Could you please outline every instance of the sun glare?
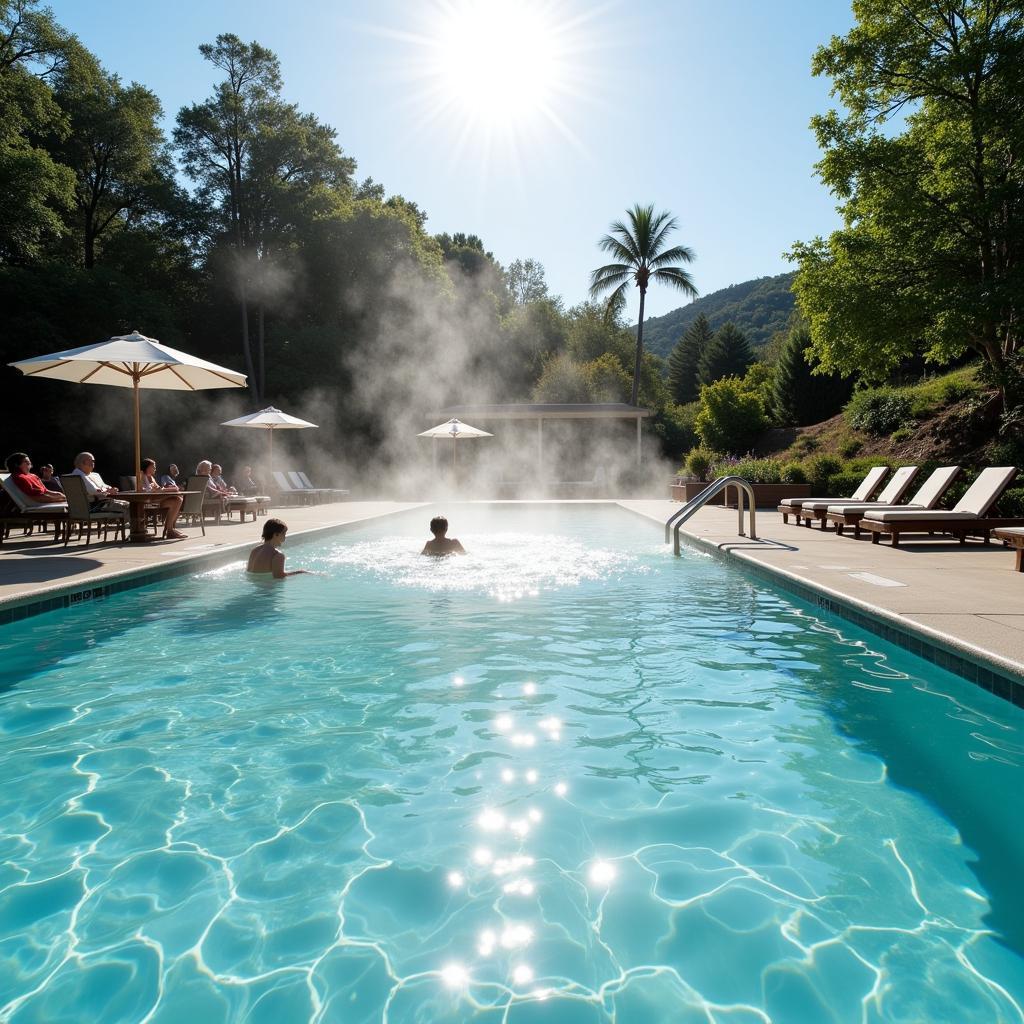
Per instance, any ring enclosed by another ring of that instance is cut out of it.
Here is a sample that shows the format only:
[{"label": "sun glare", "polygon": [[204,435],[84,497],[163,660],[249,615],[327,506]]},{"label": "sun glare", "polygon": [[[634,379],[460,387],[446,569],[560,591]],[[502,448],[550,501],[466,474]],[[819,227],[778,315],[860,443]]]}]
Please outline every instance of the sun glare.
[{"label": "sun glare", "polygon": [[560,55],[558,51],[558,28],[542,7],[512,0],[464,0],[443,7],[437,33],[437,60],[444,98],[474,118],[488,122],[515,120],[534,115],[550,102],[553,93],[560,83]]}]

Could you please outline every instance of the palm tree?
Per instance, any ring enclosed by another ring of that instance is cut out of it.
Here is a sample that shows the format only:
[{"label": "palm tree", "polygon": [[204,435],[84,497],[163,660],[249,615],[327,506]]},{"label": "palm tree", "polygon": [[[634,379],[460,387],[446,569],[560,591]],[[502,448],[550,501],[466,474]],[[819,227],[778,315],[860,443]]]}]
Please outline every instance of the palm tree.
[{"label": "palm tree", "polygon": [[653,204],[644,207],[638,204],[626,212],[630,226],[618,221],[612,223],[610,233],[599,241],[599,247],[619,261],[598,268],[591,273],[590,295],[595,298],[610,289],[609,305],[623,300],[631,278],[640,290],[640,303],[631,404],[637,406],[643,349],[644,306],[647,288],[652,280],[670,284],[694,299],[698,294],[689,273],[676,263],[691,263],[695,258],[693,251],[684,245],[664,248],[667,237],[677,226],[677,220],[665,211],[655,214]]}]

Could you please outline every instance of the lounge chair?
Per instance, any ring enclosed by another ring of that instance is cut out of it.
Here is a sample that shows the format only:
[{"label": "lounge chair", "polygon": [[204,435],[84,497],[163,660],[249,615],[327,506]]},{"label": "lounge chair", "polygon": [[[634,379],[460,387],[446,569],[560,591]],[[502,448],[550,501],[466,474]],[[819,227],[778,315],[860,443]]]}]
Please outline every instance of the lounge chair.
[{"label": "lounge chair", "polygon": [[[861,483],[851,496],[847,498],[840,497],[819,497],[791,498],[783,499],[777,509],[783,516],[783,522],[787,524],[789,515],[795,515],[804,503],[827,502],[831,503],[842,502],[865,502],[871,499],[872,495],[877,491],[888,471],[888,466],[878,466],[870,469]],[[799,524],[799,516],[796,523]]]},{"label": "lounge chair", "polygon": [[280,493],[280,498],[288,503],[301,504],[312,504],[315,498],[307,488],[296,488],[282,471],[273,471],[273,476]]},{"label": "lounge chair", "polygon": [[[906,504],[890,507],[907,510],[912,509],[930,510],[935,508],[942,496],[960,473],[962,467],[956,466],[936,468]],[[836,524],[836,533],[841,536],[848,525],[854,528],[854,537],[859,537],[861,520],[866,512],[879,510],[884,507],[877,504],[861,504],[829,504],[826,514],[827,519]]]},{"label": "lounge chair", "polygon": [[330,488],[323,488],[317,489],[311,482],[308,476],[303,471],[299,471],[292,476],[297,476],[302,484],[307,488],[320,491],[332,496],[336,496],[340,499],[349,496],[350,491],[346,489]]},{"label": "lounge chair", "polygon": [[1024,573],[1024,526],[999,529],[994,531],[994,536],[1003,541],[1009,546],[1016,549],[1015,571]]},{"label": "lounge chair", "polygon": [[34,501],[5,475],[2,481],[3,490],[10,500],[12,508],[0,515],[0,543],[7,538],[11,526],[23,526],[31,533],[35,525],[47,526],[53,524],[55,532],[54,542],[60,541],[61,529],[66,529],[68,521],[68,503],[51,503],[45,504]]},{"label": "lounge chair", "polygon": [[[186,485],[182,506],[178,518],[179,525],[184,525],[187,520],[199,523],[202,533],[205,538],[204,506],[207,490],[205,482],[208,478],[204,477],[190,478]],[[202,486],[191,487],[193,481],[203,481]]]},{"label": "lounge chair", "polygon": [[315,503],[320,503],[326,500],[329,494],[328,489],[316,488],[309,484],[304,483],[299,474],[294,471],[288,471],[287,476],[293,487],[298,492],[307,494],[312,498]]},{"label": "lounge chair", "polygon": [[68,546],[71,526],[75,523],[79,528],[79,540],[84,524],[86,535],[86,546],[89,546],[93,527],[103,530],[103,540],[107,539],[109,528],[113,527],[120,532],[122,542],[127,541],[127,529],[129,518],[129,507],[123,502],[124,507],[116,510],[93,510],[89,493],[86,488],[84,478],[76,474],[60,476],[61,485],[67,498],[68,510],[68,523],[65,529],[64,546]]},{"label": "lounge chair", "polygon": [[1016,467],[994,467],[983,470],[952,511],[930,510],[878,510],[866,512],[860,523],[861,528],[871,531],[873,543],[878,543],[884,534],[891,537],[893,547],[897,547],[902,533],[950,533],[965,545],[967,535],[981,536],[987,545],[990,541],[991,531],[997,528],[1024,525],[1024,519],[988,518],[987,514],[1017,473]]},{"label": "lounge chair", "polygon": [[852,505],[858,507],[886,507],[898,505],[918,472],[918,466],[910,466],[897,469],[885,487],[873,502],[856,502],[808,501],[802,498],[800,507],[796,514],[798,522],[803,520],[806,527],[810,527],[812,522],[816,520],[821,524],[821,529],[827,529],[828,525],[827,512],[829,507],[836,507],[836,504],[847,507]]}]

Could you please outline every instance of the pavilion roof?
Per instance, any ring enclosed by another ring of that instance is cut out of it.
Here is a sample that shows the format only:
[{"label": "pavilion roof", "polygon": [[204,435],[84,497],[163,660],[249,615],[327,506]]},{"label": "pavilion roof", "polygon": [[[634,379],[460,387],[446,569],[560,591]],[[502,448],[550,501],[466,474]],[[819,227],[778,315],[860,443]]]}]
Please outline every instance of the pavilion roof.
[{"label": "pavilion roof", "polygon": [[454,417],[466,421],[492,419],[510,420],[565,419],[577,418],[600,419],[638,419],[653,416],[651,410],[622,403],[525,403],[516,404],[463,405],[447,407],[438,411],[438,416],[442,418]]}]

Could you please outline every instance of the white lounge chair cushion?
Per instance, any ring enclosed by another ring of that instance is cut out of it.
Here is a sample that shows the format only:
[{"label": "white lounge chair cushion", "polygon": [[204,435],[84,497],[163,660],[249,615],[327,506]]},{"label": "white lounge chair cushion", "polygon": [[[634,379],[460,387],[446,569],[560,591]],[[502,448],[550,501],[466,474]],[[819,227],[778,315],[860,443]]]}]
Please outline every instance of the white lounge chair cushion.
[{"label": "white lounge chair cushion", "polygon": [[921,507],[931,510],[937,504],[943,494],[961,470],[959,466],[948,466],[935,469],[911,498],[908,507]]},{"label": "white lounge chair cushion", "polygon": [[999,534],[1009,534],[1020,537],[1024,537],[1024,527],[1007,527],[998,529]]},{"label": "white lounge chair cushion", "polygon": [[810,503],[823,503],[834,502],[837,500],[834,496],[832,497],[787,498],[781,500],[780,504],[792,507],[802,507]]},{"label": "white lounge chair cushion", "polygon": [[924,509],[922,505],[909,504],[903,505],[888,505],[881,503],[842,503],[827,505],[827,512],[832,513],[864,512],[877,511]]},{"label": "white lounge chair cushion", "polygon": [[903,508],[895,510],[874,510],[866,512],[864,518],[875,521],[890,522],[921,520],[934,521],[938,523],[945,521],[965,521],[976,520],[981,518],[973,512],[932,510],[908,510]]}]

